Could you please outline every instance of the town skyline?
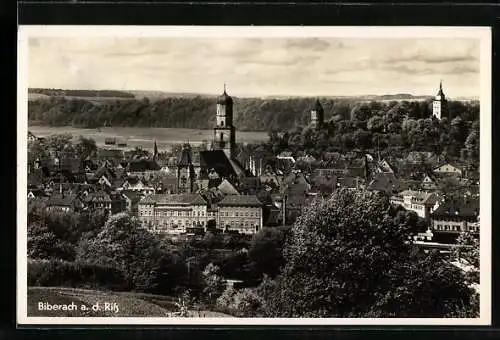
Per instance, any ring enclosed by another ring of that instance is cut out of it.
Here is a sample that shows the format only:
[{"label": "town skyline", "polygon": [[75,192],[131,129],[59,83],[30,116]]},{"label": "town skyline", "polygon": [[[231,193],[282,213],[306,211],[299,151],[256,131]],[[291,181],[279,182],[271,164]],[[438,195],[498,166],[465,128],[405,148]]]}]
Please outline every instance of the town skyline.
[{"label": "town skyline", "polygon": [[372,38],[219,38],[120,38],[86,37],[62,38],[38,37],[29,39],[29,69],[28,84],[30,88],[43,88],[142,91],[191,94],[218,95],[223,91],[223,83],[227,84],[228,92],[237,97],[340,97],[405,94],[416,96],[434,96],[441,80],[447,97],[454,98],[464,97],[475,98],[480,96],[479,75],[479,40],[470,39],[430,38],[406,38],[402,39]]}]

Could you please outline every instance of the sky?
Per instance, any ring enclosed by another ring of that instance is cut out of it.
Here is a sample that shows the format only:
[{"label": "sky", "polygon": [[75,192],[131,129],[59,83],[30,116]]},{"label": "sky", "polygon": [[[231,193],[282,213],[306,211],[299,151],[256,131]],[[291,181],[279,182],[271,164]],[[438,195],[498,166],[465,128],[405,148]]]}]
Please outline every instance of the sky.
[{"label": "sky", "polygon": [[375,95],[406,93],[417,95],[435,95],[441,79],[445,94],[450,97],[475,97],[480,95],[480,43],[479,39],[455,38],[306,38],[220,38],[172,37],[29,37],[28,86],[40,88],[133,90],[212,94],[221,94],[225,82],[229,94],[238,97],[261,96],[330,96]]}]

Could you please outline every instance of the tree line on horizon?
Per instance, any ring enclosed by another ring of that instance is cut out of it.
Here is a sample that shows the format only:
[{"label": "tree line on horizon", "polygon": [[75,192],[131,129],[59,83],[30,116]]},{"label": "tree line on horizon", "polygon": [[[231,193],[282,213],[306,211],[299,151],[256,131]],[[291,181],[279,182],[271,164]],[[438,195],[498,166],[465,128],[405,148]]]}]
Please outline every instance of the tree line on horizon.
[{"label": "tree line on horizon", "polygon": [[[216,102],[211,98],[199,96],[189,98],[179,97],[172,97],[155,100],[151,100],[147,98],[126,100],[103,100],[57,97],[30,100],[28,106],[28,118],[30,123],[54,126],[69,126],[81,128],[96,128],[104,126],[137,127],[150,127],[210,129],[215,125]],[[239,98],[234,107],[234,124],[239,131],[257,131],[288,130],[298,126],[308,126],[310,119],[310,111],[316,98],[265,99],[257,98]],[[432,113],[431,100],[419,101],[361,101],[351,98],[335,99],[327,98],[321,100],[325,113],[325,120],[350,120],[359,112],[368,117],[376,115],[380,116],[396,110],[400,115],[415,119],[429,118]],[[449,109],[451,118],[459,116],[468,121],[476,120],[479,115],[479,104],[474,102],[449,101]]]}]

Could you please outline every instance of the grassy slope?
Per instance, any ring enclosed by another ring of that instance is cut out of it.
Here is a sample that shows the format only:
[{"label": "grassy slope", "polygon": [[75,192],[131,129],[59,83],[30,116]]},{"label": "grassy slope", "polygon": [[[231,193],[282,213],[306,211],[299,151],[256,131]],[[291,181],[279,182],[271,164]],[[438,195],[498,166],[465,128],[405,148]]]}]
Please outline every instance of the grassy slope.
[{"label": "grassy slope", "polygon": [[[175,301],[170,297],[149,294],[109,292],[90,290],[56,287],[28,287],[28,316],[33,317],[41,316],[54,317],[170,317],[175,309]],[[89,307],[89,311],[38,311],[38,302],[47,302],[51,304],[77,304],[78,310],[83,303]],[[105,302],[112,303],[116,303],[119,307],[117,312],[113,311],[103,311],[97,312],[90,310],[91,306],[97,303],[103,306]],[[190,311],[190,317],[231,317],[221,313],[208,311]]]}]

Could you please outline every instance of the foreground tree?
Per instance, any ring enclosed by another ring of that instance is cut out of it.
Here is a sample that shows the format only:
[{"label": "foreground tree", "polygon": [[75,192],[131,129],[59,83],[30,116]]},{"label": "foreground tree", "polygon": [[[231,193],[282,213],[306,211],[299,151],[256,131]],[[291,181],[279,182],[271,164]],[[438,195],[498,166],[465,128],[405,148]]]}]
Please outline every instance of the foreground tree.
[{"label": "foreground tree", "polygon": [[467,311],[471,304],[473,292],[466,284],[462,273],[442,258],[421,253],[414,248],[409,240],[410,232],[415,222],[405,213],[392,208],[387,198],[374,192],[339,190],[329,200],[318,200],[305,210],[293,227],[284,250],[286,264],[277,279],[276,288],[267,297],[270,315],[284,317],[436,317],[454,316],[459,309]]},{"label": "foreground tree", "polygon": [[284,264],[284,261],[282,251],[283,245],[285,240],[286,232],[283,228],[264,228],[252,237],[248,254],[248,255],[256,272],[260,274],[265,274],[271,277],[275,277],[279,272],[280,267]]},{"label": "foreground tree", "polygon": [[226,285],[223,278],[220,274],[220,268],[212,263],[209,263],[205,268],[202,274],[203,278],[204,286],[203,293],[209,303],[213,303],[224,291]]},{"label": "foreground tree", "polygon": [[127,281],[130,290],[147,290],[148,286],[148,282],[152,280],[151,275],[157,275],[156,270],[156,265],[161,259],[163,254],[160,250],[159,239],[138,224],[135,220],[125,213],[121,213],[110,217],[101,231],[94,237],[83,239],[79,246],[77,257],[78,261],[113,267],[122,271]]}]

